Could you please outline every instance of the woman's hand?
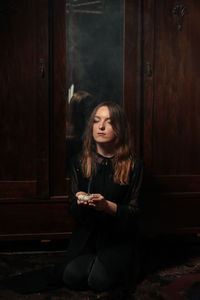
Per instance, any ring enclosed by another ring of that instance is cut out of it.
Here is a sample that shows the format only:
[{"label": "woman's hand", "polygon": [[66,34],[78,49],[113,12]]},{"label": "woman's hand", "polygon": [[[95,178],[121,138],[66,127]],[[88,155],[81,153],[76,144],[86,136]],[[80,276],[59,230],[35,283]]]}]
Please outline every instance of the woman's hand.
[{"label": "woman's hand", "polygon": [[80,200],[79,201],[78,196],[83,195],[87,195],[87,193],[81,191],[76,193],[77,200],[77,204],[79,205],[83,205],[87,206],[89,204],[88,201]]},{"label": "woman's hand", "polygon": [[81,191],[76,193],[77,201],[77,203],[78,205],[89,206],[94,209],[98,211],[103,211],[111,215],[115,215],[117,210],[117,206],[116,203],[114,203],[105,199],[101,194],[92,194],[93,198],[87,201],[80,200],[79,201],[78,196],[83,195],[87,195],[87,193]]},{"label": "woman's hand", "polygon": [[114,215],[115,215],[117,210],[117,206],[116,203],[114,203],[105,199],[101,194],[92,194],[93,198],[88,201],[89,206],[93,207],[95,210],[99,211],[103,211],[109,214]]},{"label": "woman's hand", "polygon": [[107,206],[107,200],[100,194],[92,194],[93,198],[89,200],[88,201],[89,206],[93,207],[96,210],[101,211],[105,211]]}]

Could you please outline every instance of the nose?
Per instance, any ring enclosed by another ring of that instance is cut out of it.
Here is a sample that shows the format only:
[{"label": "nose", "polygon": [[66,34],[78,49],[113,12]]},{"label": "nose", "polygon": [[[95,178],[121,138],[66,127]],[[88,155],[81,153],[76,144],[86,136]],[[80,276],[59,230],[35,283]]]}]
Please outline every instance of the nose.
[{"label": "nose", "polygon": [[100,130],[104,130],[105,128],[105,123],[103,121],[99,123],[99,128]]}]

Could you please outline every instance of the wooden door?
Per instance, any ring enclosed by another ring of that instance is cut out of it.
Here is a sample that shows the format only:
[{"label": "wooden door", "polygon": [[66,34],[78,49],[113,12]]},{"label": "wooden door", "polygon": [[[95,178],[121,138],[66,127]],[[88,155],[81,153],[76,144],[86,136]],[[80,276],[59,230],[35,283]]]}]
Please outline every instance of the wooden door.
[{"label": "wooden door", "polygon": [[200,70],[199,66],[200,38],[199,22],[200,18],[200,2],[195,0],[188,0],[178,1],[150,0],[143,2],[143,73],[143,125],[144,129],[143,138],[143,153],[146,170],[146,195],[145,199],[147,224],[159,232],[198,232],[200,228],[200,220],[199,216],[200,206],[200,160],[199,156],[200,148],[200,104],[199,100],[200,90]]},{"label": "wooden door", "polygon": [[32,197],[49,195],[48,172],[48,116],[49,112],[48,99],[48,43],[47,12],[40,18],[40,8],[44,12],[47,7],[39,7],[39,1],[3,1],[1,4],[1,17],[0,15],[1,29],[1,101],[0,119],[1,125],[1,143],[0,152],[1,162],[0,177],[1,197],[18,197],[25,196]]},{"label": "wooden door", "polygon": [[1,141],[0,154],[0,239],[33,238],[45,238],[53,236],[66,236],[70,228],[67,210],[67,204],[65,174],[65,89],[66,73],[65,50],[65,1],[57,2],[45,0],[5,1],[0,3],[0,51],[1,63],[0,80],[1,84],[0,95],[0,137]]}]

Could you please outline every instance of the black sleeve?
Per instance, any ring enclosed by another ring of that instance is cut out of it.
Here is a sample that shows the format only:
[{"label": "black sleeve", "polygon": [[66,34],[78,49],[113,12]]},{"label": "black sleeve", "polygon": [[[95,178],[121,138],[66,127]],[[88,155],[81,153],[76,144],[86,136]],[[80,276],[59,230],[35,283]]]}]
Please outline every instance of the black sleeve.
[{"label": "black sleeve", "polygon": [[95,222],[98,212],[94,211],[91,207],[79,205],[77,203],[76,193],[80,191],[79,180],[80,182],[80,177],[83,176],[82,173],[79,161],[75,161],[72,166],[71,171],[71,177],[70,190],[69,199],[70,209],[70,213],[75,221],[78,223],[87,224],[91,224]]},{"label": "black sleeve", "polygon": [[143,177],[143,164],[141,160],[136,160],[135,163],[133,172],[132,177],[130,183],[130,187],[126,198],[122,204],[118,204],[117,206],[117,210],[116,217],[120,222],[121,224],[125,226],[129,226],[130,224],[131,223],[137,221],[138,216],[140,211],[139,200],[140,191],[142,183]]}]

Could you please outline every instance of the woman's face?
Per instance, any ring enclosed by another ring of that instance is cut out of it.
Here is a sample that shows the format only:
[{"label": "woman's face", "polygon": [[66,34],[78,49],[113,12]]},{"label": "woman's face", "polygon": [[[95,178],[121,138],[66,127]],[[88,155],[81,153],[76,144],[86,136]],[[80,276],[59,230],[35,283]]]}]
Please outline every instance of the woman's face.
[{"label": "woman's face", "polygon": [[93,130],[93,137],[97,144],[109,143],[114,142],[115,137],[115,133],[112,126],[110,117],[110,113],[108,107],[106,106],[101,106],[97,111],[94,117]]}]

